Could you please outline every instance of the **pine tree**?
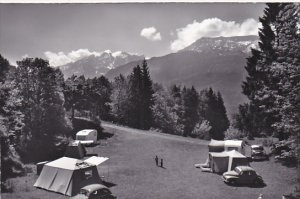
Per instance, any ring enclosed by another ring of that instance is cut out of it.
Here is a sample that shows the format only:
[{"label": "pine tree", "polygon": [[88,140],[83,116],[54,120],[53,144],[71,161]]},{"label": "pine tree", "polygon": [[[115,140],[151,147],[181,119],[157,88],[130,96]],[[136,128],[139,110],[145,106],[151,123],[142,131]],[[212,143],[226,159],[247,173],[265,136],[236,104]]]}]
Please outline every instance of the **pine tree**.
[{"label": "pine tree", "polygon": [[142,121],[142,129],[149,129],[151,126],[153,121],[153,117],[152,108],[154,104],[154,101],[153,96],[154,92],[152,86],[152,82],[147,64],[146,60],[144,60],[142,66],[142,91],[141,89],[142,95],[142,115],[141,113]]},{"label": "pine tree", "polygon": [[184,116],[183,114],[184,122],[183,120],[184,128],[184,136],[190,136],[196,124],[199,120],[199,116],[197,111],[199,103],[198,93],[193,86],[189,89],[186,89],[183,93],[183,102]]},{"label": "pine tree", "polygon": [[133,68],[133,71],[129,78],[129,91],[128,96],[129,94],[128,103],[128,107],[126,115],[128,116],[128,125],[132,127],[141,129],[143,124],[142,120],[143,120],[142,112],[143,110],[143,103],[142,92],[143,86],[142,73],[141,69],[139,65],[137,65],[137,66]]},{"label": "pine tree", "polygon": [[202,117],[209,122],[212,128],[211,127],[210,134],[211,139],[222,140],[224,139],[224,133],[227,129],[229,126],[229,121],[226,114],[226,111],[223,100],[220,93],[215,94],[211,87],[207,90],[205,90],[201,92],[201,101],[200,105],[202,110],[199,112],[203,115]]}]

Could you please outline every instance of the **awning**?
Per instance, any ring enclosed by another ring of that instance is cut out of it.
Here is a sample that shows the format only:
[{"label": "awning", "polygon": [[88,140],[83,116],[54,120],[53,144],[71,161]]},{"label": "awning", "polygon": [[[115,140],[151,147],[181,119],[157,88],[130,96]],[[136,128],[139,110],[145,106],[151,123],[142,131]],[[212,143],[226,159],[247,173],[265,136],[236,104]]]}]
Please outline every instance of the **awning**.
[{"label": "awning", "polygon": [[93,156],[85,160],[84,161],[84,162],[98,166],[99,165],[108,160],[110,158],[105,157],[101,157]]}]

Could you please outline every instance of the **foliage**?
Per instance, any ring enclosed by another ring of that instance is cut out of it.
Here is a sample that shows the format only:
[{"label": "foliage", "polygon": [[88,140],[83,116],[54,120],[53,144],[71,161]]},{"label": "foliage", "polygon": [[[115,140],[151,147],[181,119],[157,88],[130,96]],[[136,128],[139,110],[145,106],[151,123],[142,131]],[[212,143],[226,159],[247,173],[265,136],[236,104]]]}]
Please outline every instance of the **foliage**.
[{"label": "foliage", "polygon": [[[248,60],[246,68],[248,76],[243,84],[243,93],[248,97],[250,101],[249,105],[241,105],[239,112],[239,116],[236,117],[237,121],[237,128],[243,131],[247,132],[248,136],[254,136],[263,134],[276,136],[281,140],[288,139],[291,135],[296,135],[300,128],[300,118],[299,113],[300,99],[299,95],[300,91],[300,72],[299,67],[300,61],[299,54],[300,50],[299,25],[300,14],[299,9],[299,4],[291,3],[286,3],[274,4],[268,3],[263,16],[260,19],[262,27],[259,32],[260,41],[259,44],[260,49],[252,50],[252,55]],[[243,125],[247,122],[252,125]]]},{"label": "foliage", "polygon": [[274,144],[271,149],[272,153],[275,155],[275,159],[289,165],[296,165],[297,163],[297,159],[299,159],[299,154],[300,147],[297,143],[297,141],[295,137],[291,137],[291,138],[287,140],[283,140],[279,142]]},{"label": "foliage", "polygon": [[11,73],[13,69],[9,64],[7,60],[0,55],[0,140],[1,146],[0,144],[1,162],[0,166],[1,172],[1,191],[6,192],[11,190],[11,188],[7,182],[7,179],[13,177],[23,175],[25,171],[23,163],[20,161],[20,157],[16,150],[13,140],[11,136],[8,132],[7,125],[9,118],[4,107],[6,103],[10,89],[8,81],[9,73]]},{"label": "foliage", "polygon": [[129,91],[128,80],[121,74],[115,78],[112,84],[112,90],[111,101],[112,115],[114,120],[118,123],[122,124],[126,124],[128,111],[128,107],[127,105],[129,101],[128,99],[128,95],[127,95]]},{"label": "foliage", "polygon": [[240,139],[244,137],[244,134],[239,130],[231,126],[225,131],[225,139],[227,140],[236,139]]},{"label": "foliage", "polygon": [[111,100],[112,88],[111,84],[106,77],[102,76],[91,79],[87,79],[83,76],[76,77],[78,76],[73,75],[65,81],[64,86],[64,95],[66,100],[65,107],[67,111],[71,110],[71,118],[73,118],[76,110],[83,114],[86,110],[90,113],[93,118],[97,116],[102,119],[107,120],[111,119],[111,104],[110,106]]},{"label": "foliage", "polygon": [[6,83],[10,86],[9,97],[6,101],[4,109],[9,121],[6,125],[11,139],[17,150],[20,154],[23,160],[28,161],[37,161],[44,160],[54,155],[57,151],[56,145],[61,144],[62,139],[71,129],[70,123],[65,114],[65,109],[63,108],[64,98],[62,90],[63,76],[60,70],[50,67],[47,61],[36,58],[26,58],[19,62],[17,62],[18,66],[12,74],[11,82]]},{"label": "foliage", "polygon": [[184,136],[190,136],[196,124],[199,120],[199,115],[197,109],[199,104],[198,93],[193,86],[191,88],[187,88],[187,90],[184,86],[182,93],[183,109],[184,113],[183,114]]},{"label": "foliage", "polygon": [[179,109],[178,111],[179,106],[176,103],[175,99],[171,96],[169,92],[162,87],[161,85],[155,84],[154,87],[155,92],[154,95],[154,105],[152,109],[153,111],[153,119],[154,117],[153,127],[161,129],[164,133],[174,134],[178,135],[182,135],[183,133],[183,125],[180,121],[180,116],[178,115]]},{"label": "foliage", "polygon": [[194,128],[192,132],[191,131],[191,135],[197,137],[201,139],[208,140],[212,139],[210,137],[210,131],[212,127],[210,126],[209,121],[205,120],[204,119],[201,123],[197,123]]},{"label": "foliage", "polygon": [[200,92],[200,102],[199,111],[204,119],[208,120],[212,128],[210,132],[210,137],[213,139],[219,140],[223,140],[224,138],[224,133],[227,129],[229,126],[229,122],[223,100],[221,95],[220,92],[215,93],[211,88],[204,90]]}]

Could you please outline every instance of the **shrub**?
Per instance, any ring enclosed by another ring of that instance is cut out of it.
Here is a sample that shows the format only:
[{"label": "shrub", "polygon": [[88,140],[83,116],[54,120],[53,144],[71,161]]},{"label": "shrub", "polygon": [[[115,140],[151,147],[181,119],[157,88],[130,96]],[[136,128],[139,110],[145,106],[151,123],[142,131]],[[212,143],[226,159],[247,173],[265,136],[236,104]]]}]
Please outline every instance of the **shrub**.
[{"label": "shrub", "polygon": [[240,139],[244,137],[245,135],[239,130],[231,126],[225,131],[225,138],[226,140],[235,139]]},{"label": "shrub", "polygon": [[196,124],[192,132],[191,131],[191,135],[194,137],[197,137],[201,139],[208,140],[210,140],[210,131],[212,127],[210,126],[209,121],[205,120],[204,120],[200,123],[202,124],[198,123]]}]

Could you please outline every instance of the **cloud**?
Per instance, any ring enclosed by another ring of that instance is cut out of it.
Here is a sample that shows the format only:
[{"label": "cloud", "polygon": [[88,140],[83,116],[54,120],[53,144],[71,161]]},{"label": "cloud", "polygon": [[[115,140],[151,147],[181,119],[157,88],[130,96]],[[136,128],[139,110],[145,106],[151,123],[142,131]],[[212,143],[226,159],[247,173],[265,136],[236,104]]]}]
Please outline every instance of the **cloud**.
[{"label": "cloud", "polygon": [[157,41],[162,40],[162,38],[160,32],[157,31],[155,27],[148,27],[150,28],[145,28],[141,30],[140,35],[140,36],[144,37],[149,40],[153,41]]},{"label": "cloud", "polygon": [[258,33],[259,23],[255,20],[251,18],[247,19],[241,23],[237,23],[234,21],[224,21],[218,18],[208,18],[201,22],[193,21],[193,23],[189,24],[182,28],[176,29],[177,39],[171,42],[171,46],[170,47],[172,51],[177,51],[182,49],[188,46],[197,40],[203,37],[214,37],[225,36],[223,37],[236,36],[257,35]]},{"label": "cloud", "polygon": [[72,62],[74,62],[85,57],[87,57],[91,55],[100,56],[101,54],[102,53],[95,52],[91,52],[87,49],[77,49],[79,50],[69,52],[68,54],[63,53],[65,52],[61,52],[55,53],[50,51],[44,52],[44,54],[49,61],[50,65],[53,66],[58,66],[66,64]]}]

